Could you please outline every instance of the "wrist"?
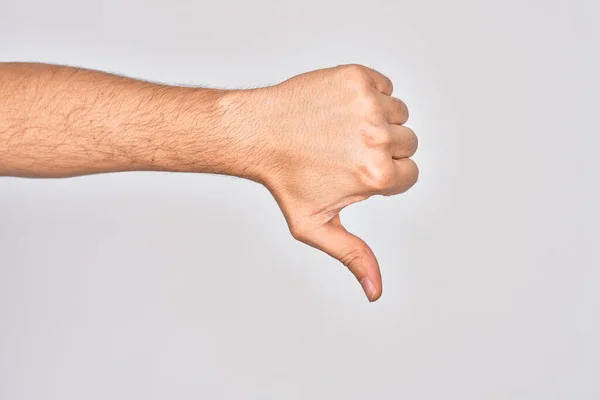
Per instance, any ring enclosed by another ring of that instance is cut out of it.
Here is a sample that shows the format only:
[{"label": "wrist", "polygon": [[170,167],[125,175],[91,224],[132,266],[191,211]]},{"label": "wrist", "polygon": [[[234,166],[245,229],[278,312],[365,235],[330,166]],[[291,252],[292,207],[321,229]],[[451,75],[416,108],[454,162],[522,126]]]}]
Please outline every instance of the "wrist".
[{"label": "wrist", "polygon": [[268,162],[269,148],[273,145],[265,125],[268,119],[264,111],[264,102],[261,95],[262,89],[254,89],[250,90],[230,90],[220,91],[215,104],[215,122],[218,133],[226,145],[228,152],[232,155],[220,173],[236,176],[248,179],[264,184],[266,178],[265,167]]},{"label": "wrist", "polygon": [[178,172],[196,172],[221,174],[237,176],[261,182],[261,176],[258,166],[260,158],[260,149],[254,127],[256,121],[252,112],[253,108],[248,91],[171,87],[159,96],[161,117],[167,116],[164,125],[157,128],[151,140],[154,144],[151,169]]}]

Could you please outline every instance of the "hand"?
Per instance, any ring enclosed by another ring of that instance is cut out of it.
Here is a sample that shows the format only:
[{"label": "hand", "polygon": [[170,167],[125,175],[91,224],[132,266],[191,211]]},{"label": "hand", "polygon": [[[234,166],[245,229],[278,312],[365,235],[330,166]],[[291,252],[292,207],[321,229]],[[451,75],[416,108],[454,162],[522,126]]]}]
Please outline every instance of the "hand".
[{"label": "hand", "polygon": [[252,107],[246,124],[251,126],[252,137],[261,137],[259,156],[252,160],[258,171],[259,180],[268,188],[278,202],[294,238],[323,251],[341,261],[358,279],[370,301],[375,301],[381,296],[382,286],[378,263],[370,247],[361,239],[345,230],[341,223],[339,213],[345,207],[376,194],[387,195],[402,193],[415,184],[418,176],[417,166],[410,158],[417,150],[417,137],[411,129],[401,126],[408,120],[408,109],[402,101],[391,96],[393,88],[390,80],[376,71],[357,65],[347,65],[303,74],[271,87],[237,93],[246,97],[243,103]]}]

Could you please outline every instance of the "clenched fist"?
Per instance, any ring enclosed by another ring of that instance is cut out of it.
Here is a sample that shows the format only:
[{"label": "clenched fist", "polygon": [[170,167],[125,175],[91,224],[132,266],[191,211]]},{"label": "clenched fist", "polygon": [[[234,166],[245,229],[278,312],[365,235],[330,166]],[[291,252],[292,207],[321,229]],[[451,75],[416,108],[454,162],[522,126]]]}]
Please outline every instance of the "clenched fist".
[{"label": "clenched fist", "polygon": [[414,132],[403,125],[408,120],[408,109],[402,101],[392,96],[392,82],[377,71],[358,65],[346,65],[302,74],[275,86],[249,91],[233,92],[224,101],[226,108],[234,108],[242,115],[251,116],[235,129],[244,130],[250,138],[248,174],[265,185],[277,200],[294,238],[323,251],[342,262],[357,278],[371,302],[380,298],[382,288],[381,277],[377,260],[369,246],[360,238],[348,232],[341,223],[339,213],[344,207],[377,194],[390,195],[402,193],[414,185],[418,177],[417,165],[409,158],[416,152],[418,140]]}]

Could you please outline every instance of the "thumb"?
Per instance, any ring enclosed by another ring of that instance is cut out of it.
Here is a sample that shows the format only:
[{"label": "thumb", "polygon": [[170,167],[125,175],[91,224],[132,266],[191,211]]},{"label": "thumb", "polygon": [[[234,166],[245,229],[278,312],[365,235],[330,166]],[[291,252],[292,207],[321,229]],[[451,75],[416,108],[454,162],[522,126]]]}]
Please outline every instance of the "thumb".
[{"label": "thumb", "polygon": [[382,287],[381,276],[377,260],[371,248],[360,238],[350,233],[342,226],[338,215],[316,230],[312,231],[309,238],[305,238],[308,244],[324,252],[337,259],[341,262],[350,270],[360,283],[369,301],[373,302],[380,298],[382,291]]}]

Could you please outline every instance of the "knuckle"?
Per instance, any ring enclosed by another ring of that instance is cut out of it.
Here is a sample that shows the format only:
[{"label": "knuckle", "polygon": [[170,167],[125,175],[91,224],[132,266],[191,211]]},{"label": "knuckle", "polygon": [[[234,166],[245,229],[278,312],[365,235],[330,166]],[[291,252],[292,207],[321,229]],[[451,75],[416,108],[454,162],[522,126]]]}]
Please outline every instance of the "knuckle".
[{"label": "knuckle", "polygon": [[415,135],[414,134],[411,138],[411,139],[409,142],[408,149],[410,154],[413,155],[415,154],[418,149],[419,145],[419,141],[417,136]]},{"label": "knuckle", "polygon": [[393,123],[403,125],[406,121],[407,123],[408,115],[407,107],[403,101],[397,98],[392,97],[390,105],[390,116],[393,120]]},{"label": "knuckle", "polygon": [[351,248],[353,249],[346,250],[338,260],[344,264],[348,268],[352,270],[353,266],[360,265],[365,254],[364,249],[360,248]]},{"label": "knuckle", "polygon": [[368,86],[368,76],[362,67],[354,64],[350,65],[346,65],[339,67],[339,72],[347,88],[353,91],[361,93],[365,91]]},{"label": "knuckle", "polygon": [[363,115],[369,122],[376,125],[381,123],[385,117],[384,110],[382,106],[373,95],[370,94],[366,95],[360,96],[356,104],[359,115]]},{"label": "knuckle", "polygon": [[345,64],[347,65],[342,65],[338,67],[343,73],[350,77],[363,78],[365,78],[366,74],[363,66],[362,66],[358,64]]},{"label": "knuckle", "polygon": [[409,110],[407,104],[401,100],[398,100],[397,103],[397,107],[399,108],[399,112],[403,115],[404,119],[404,120],[408,120],[409,116]]},{"label": "knuckle", "polygon": [[419,143],[417,135],[416,135],[412,129],[408,128],[408,135],[406,143],[406,148],[409,154],[414,155],[416,152],[418,148]]},{"label": "knuckle", "polygon": [[394,90],[394,85],[391,79],[386,76],[385,78],[386,82],[385,85],[386,87],[386,91],[391,94]]},{"label": "knuckle", "polygon": [[392,141],[392,137],[390,133],[385,129],[379,128],[371,129],[363,131],[363,140],[367,147],[385,147],[390,145]]},{"label": "knuckle", "polygon": [[387,166],[383,163],[373,163],[369,165],[365,165],[360,168],[363,174],[363,178],[367,186],[371,189],[377,191],[381,191],[386,189],[393,184],[393,173],[392,169]]},{"label": "knuckle", "polygon": [[417,183],[419,175],[419,170],[417,165],[412,159],[406,159],[406,168],[403,168],[402,175],[402,179],[404,191],[409,189]]}]

